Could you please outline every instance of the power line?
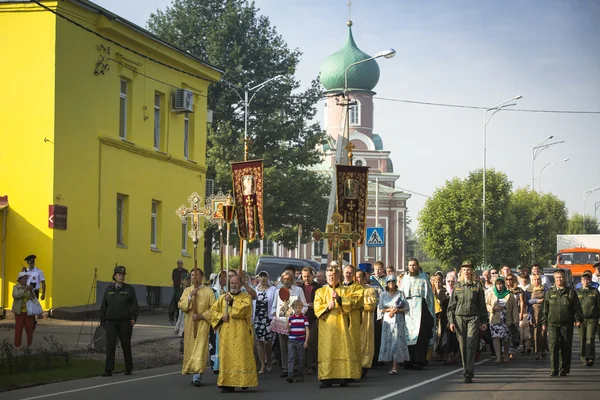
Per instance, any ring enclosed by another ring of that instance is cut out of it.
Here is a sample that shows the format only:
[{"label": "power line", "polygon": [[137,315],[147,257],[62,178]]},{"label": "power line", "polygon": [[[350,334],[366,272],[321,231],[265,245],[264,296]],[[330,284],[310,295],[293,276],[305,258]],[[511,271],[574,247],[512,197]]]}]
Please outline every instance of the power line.
[{"label": "power line", "polygon": [[[458,108],[471,109],[486,110],[490,107],[475,106],[469,105],[463,105],[443,103],[429,102],[408,100],[402,99],[397,99],[378,97],[374,97],[374,99],[395,102],[399,102],[403,103],[423,105],[443,107]],[[522,109],[506,108],[502,111],[522,112],[543,113],[574,114],[600,114],[600,111],[591,111],[569,110],[553,110],[531,109]]]}]

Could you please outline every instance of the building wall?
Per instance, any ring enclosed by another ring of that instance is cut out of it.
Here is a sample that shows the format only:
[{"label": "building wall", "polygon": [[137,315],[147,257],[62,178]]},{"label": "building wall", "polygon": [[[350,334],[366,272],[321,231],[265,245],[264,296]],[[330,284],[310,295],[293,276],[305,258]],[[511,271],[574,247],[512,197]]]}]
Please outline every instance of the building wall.
[{"label": "building wall", "polygon": [[[19,151],[36,146],[35,159],[43,161],[40,168],[25,168],[16,177],[11,173],[11,181],[23,183],[28,174],[37,176],[33,186],[15,184],[0,188],[10,194],[10,217],[24,209],[25,217],[34,227],[10,223],[8,230],[10,238],[25,238],[17,251],[8,243],[9,265],[31,253],[38,254],[38,265],[44,270],[49,286],[48,298],[43,307],[50,308],[83,305],[94,301],[97,295],[91,291],[95,270],[100,281],[110,281],[115,264],[125,265],[128,270],[127,281],[138,285],[171,286],[171,269],[179,258],[183,258],[187,268],[191,267],[192,242],[187,238],[188,253],[182,253],[182,224],[175,211],[194,190],[204,196],[206,163],[206,96],[209,82],[166,68],[114,45],[61,19],[54,23],[54,15],[48,12],[31,13],[53,22],[44,25],[25,17],[17,24],[27,35],[30,31],[34,51],[17,36],[12,36],[15,49],[28,47],[32,54],[19,73],[28,77],[44,72],[46,102],[41,104],[48,117],[44,121],[20,130],[21,136],[12,140]],[[123,25],[69,2],[59,2],[59,11],[87,27],[142,53],[195,74],[218,80],[217,72]],[[171,112],[171,96],[177,87],[194,91],[195,112],[190,114],[190,131],[193,135],[189,160],[184,157],[184,115]],[[120,77],[129,78],[127,140],[119,138]],[[48,230],[47,225],[49,203],[68,206],[68,226],[66,230]],[[127,195],[125,215],[126,232],[125,246],[117,246],[116,194]],[[161,146],[154,150],[154,92],[161,92]],[[150,245],[152,200],[160,201],[157,215],[158,245],[154,250]],[[104,74],[94,74],[100,59],[109,65]],[[37,241],[35,228],[45,234],[46,242]],[[10,167],[18,165],[18,157],[7,160]],[[28,93],[40,91],[33,84]],[[110,49],[110,54],[100,49],[100,45]],[[23,109],[21,121],[29,116]],[[203,245],[197,255],[202,260]],[[52,141],[43,143],[44,136]],[[45,149],[50,156],[40,154]]]},{"label": "building wall", "polygon": [[[51,268],[53,253],[52,245],[53,231],[48,228],[48,205],[53,203],[54,122],[55,20],[51,13],[38,11],[40,7],[29,4],[0,4],[0,40],[2,51],[2,60],[0,64],[0,86],[3,92],[0,101],[0,193],[9,195],[10,206],[7,210],[6,260],[4,280],[0,275],[2,292],[2,305],[10,307],[12,303],[12,288],[26,256],[35,252],[38,265],[44,269],[47,279],[53,280]],[[52,302],[50,297],[43,305],[51,308]],[[51,286],[48,293],[52,294]]]}]

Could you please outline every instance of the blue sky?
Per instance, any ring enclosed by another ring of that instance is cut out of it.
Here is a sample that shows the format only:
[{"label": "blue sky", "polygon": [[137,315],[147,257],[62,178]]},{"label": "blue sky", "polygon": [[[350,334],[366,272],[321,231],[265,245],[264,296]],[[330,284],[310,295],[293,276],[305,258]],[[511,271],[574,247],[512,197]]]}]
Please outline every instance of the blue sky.
[{"label": "blue sky", "polygon": [[[378,97],[419,101],[486,106],[490,107],[517,95],[523,95],[516,108],[531,109],[600,111],[600,2],[589,0],[469,1],[447,0],[443,1],[353,0],[352,5],[353,33],[358,47],[370,54],[392,47],[397,50],[396,58],[380,61],[381,77],[375,90]],[[600,115],[533,113],[502,111],[494,116],[488,124],[487,166],[505,172],[516,188],[531,184],[531,148],[550,135],[566,142],[543,151],[536,160],[536,189],[539,166],[569,157],[570,161],[556,165],[543,174],[541,191],[553,193],[566,202],[570,212],[583,212],[583,192],[600,185]],[[395,171],[401,175],[396,186],[428,195],[454,176],[465,177],[469,171],[482,167],[483,111],[425,106],[379,100],[375,100],[375,132],[381,135],[386,149],[390,150]],[[306,83],[318,75],[320,63],[329,55],[341,47],[347,34],[348,0],[257,0],[256,4],[292,48],[298,47],[304,54],[296,76]],[[169,4],[170,0],[96,0],[98,4],[144,27],[150,13]],[[423,207],[426,198],[414,194],[407,204],[416,229],[417,212]],[[600,202],[600,191],[596,191],[586,201],[587,214],[594,213],[594,203]]]}]

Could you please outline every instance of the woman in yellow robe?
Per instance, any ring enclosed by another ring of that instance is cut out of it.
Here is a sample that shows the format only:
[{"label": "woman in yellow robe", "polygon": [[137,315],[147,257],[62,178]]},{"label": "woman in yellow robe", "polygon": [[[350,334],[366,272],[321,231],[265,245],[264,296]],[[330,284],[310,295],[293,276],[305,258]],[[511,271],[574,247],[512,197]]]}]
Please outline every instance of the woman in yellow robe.
[{"label": "woman in yellow robe", "polygon": [[244,391],[249,387],[258,387],[258,378],[254,353],[254,339],[252,323],[252,297],[247,293],[241,291],[241,284],[239,276],[231,276],[230,281],[230,292],[222,294],[212,307],[212,324],[215,331],[219,333],[219,358],[220,366],[217,384],[224,392],[233,392],[235,387],[241,387]]},{"label": "woman in yellow robe", "polygon": [[[185,289],[178,304],[179,309],[185,314],[184,321],[184,357],[182,367],[182,374],[193,374],[192,383],[196,386],[201,386],[202,373],[204,372],[208,358],[209,353],[208,348],[211,319],[211,307],[215,300],[214,293],[212,289],[202,284],[203,275],[203,271],[199,269],[193,269],[191,273],[192,286]],[[196,330],[196,337],[193,336]],[[194,302],[196,308],[194,311]]]},{"label": "woman in yellow robe", "polygon": [[339,284],[340,271],[333,267],[328,267],[326,271],[327,284],[316,291],[314,302],[314,310],[319,322],[318,367],[318,378],[321,382],[320,388],[330,387],[334,382],[346,386],[348,382],[361,377],[361,355],[354,349],[349,327],[349,313],[351,309],[351,299],[344,298],[344,287]]}]

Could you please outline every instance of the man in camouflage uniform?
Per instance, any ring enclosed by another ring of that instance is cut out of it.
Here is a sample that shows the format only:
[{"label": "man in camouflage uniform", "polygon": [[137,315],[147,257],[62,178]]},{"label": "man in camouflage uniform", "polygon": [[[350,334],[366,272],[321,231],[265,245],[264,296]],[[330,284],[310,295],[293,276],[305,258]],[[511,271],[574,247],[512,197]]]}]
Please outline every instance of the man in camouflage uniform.
[{"label": "man in camouflage uniform", "polygon": [[541,320],[542,331],[548,331],[548,341],[550,353],[551,372],[550,376],[565,376],[570,372],[574,324],[579,327],[583,318],[581,306],[577,295],[573,289],[566,286],[565,272],[561,269],[554,271],[555,284],[551,289],[546,292],[542,306],[543,310]]}]

